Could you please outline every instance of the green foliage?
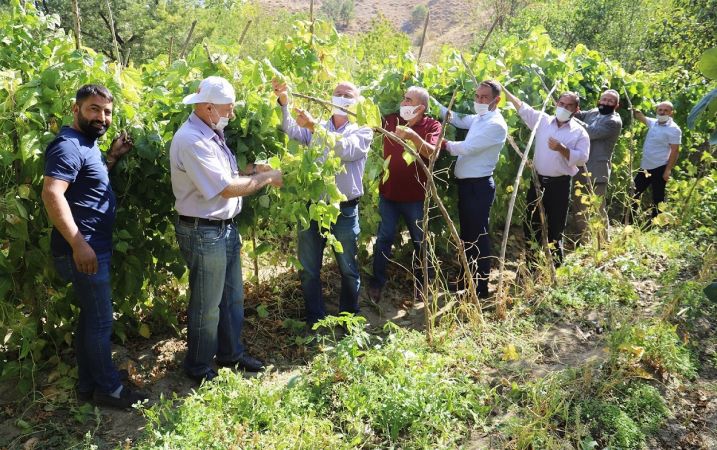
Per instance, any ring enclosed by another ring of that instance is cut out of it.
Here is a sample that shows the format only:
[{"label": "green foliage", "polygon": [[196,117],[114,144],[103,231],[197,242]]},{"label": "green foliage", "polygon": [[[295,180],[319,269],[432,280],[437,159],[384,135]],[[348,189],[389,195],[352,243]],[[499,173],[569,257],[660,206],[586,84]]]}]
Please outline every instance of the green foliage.
[{"label": "green foliage", "polygon": [[690,352],[682,343],[676,331],[676,326],[664,322],[660,320],[653,320],[626,326],[614,332],[609,339],[614,361],[618,364],[640,371],[643,367],[651,370],[661,376],[676,375],[692,379],[697,373],[696,363]]},{"label": "green foliage", "polygon": [[584,416],[586,421],[593,423],[593,433],[603,436],[606,444],[617,448],[626,449],[640,449],[644,447],[645,436],[637,423],[624,411],[614,404],[598,401],[589,401],[583,406],[584,410]]},{"label": "green foliage", "polygon": [[631,284],[623,278],[620,272],[614,271],[608,273],[580,264],[568,264],[558,268],[558,283],[549,293],[550,300],[561,306],[565,306],[577,308],[594,307],[600,305],[622,304],[629,305],[637,301],[637,294]]},{"label": "green foliage", "polygon": [[320,11],[327,17],[335,23],[338,28],[346,28],[350,22],[354,18],[355,12],[355,4],[354,0],[322,0]]},{"label": "green foliage", "polygon": [[219,380],[185,399],[165,400],[143,412],[148,420],[147,432],[137,448],[205,448],[210,442],[214,449],[235,445],[245,448],[349,448],[362,447],[440,448],[453,447],[468,424],[483,419],[491,408],[483,405],[488,391],[456,367],[462,354],[449,349],[432,350],[420,333],[397,330],[384,342],[371,337],[363,330],[365,319],[343,316],[323,320],[319,326],[333,328],[341,324],[349,330],[349,335],[340,341],[327,337],[322,339],[323,352],[303,371],[285,383],[263,378],[248,380],[223,369]]}]

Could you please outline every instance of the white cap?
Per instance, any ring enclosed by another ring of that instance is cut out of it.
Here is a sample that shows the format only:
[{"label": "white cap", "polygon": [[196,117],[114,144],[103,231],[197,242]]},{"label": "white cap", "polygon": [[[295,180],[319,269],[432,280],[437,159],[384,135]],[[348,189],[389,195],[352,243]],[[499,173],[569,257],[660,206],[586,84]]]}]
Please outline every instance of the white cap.
[{"label": "white cap", "polygon": [[181,101],[185,104],[210,103],[220,105],[235,103],[235,91],[232,85],[224,78],[216,76],[210,76],[201,81],[197,93],[188,95]]}]

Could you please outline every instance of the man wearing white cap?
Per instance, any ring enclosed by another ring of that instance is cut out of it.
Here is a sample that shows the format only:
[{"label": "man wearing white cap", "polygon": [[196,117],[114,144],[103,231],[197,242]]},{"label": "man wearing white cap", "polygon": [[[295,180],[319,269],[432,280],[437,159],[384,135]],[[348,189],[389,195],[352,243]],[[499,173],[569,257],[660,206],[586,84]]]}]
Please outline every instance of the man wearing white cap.
[{"label": "man wearing white cap", "polygon": [[216,365],[238,367],[250,371],[263,370],[262,362],[246,354],[240,338],[244,317],[243,303],[244,299],[240,254],[241,240],[234,219],[241,209],[243,196],[250,195],[267,185],[282,186],[282,173],[263,165],[248,164],[245,173],[240,173],[235,157],[225,141],[223,130],[234,116],[235,90],[225,78],[211,76],[201,82],[197,93],[186,96],[182,103],[193,105],[194,111],[176,133],[170,146],[170,158],[172,189],[176,198],[175,207],[179,215],[175,227],[178,244],[189,269],[190,300],[188,307],[188,349],[184,365],[186,373],[196,381],[211,380],[217,375],[212,363],[216,355]]}]

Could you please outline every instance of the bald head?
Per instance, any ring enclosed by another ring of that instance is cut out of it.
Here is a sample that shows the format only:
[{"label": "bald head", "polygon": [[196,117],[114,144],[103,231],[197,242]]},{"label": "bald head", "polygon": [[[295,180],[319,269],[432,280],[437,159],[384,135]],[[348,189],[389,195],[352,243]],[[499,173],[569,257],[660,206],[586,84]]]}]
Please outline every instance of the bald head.
[{"label": "bald head", "polygon": [[346,81],[341,81],[343,82],[339,82],[333,92],[333,96],[340,97],[349,98],[357,100],[360,98],[360,91],[357,86],[350,82]]}]

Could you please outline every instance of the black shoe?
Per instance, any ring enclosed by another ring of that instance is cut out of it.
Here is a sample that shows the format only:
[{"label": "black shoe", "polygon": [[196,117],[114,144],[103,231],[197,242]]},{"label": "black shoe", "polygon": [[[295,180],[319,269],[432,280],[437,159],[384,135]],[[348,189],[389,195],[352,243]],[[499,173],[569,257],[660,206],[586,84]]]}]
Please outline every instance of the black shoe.
[{"label": "black shoe", "polygon": [[455,293],[459,293],[466,290],[466,288],[464,280],[460,279],[460,280],[449,282],[448,287],[449,292]]},{"label": "black shoe", "polygon": [[264,363],[261,361],[248,355],[244,355],[237,360],[230,362],[221,361],[217,361],[217,365],[220,367],[238,368],[248,372],[259,372],[265,369]]},{"label": "black shoe", "polygon": [[[76,396],[78,403],[84,403],[91,402],[93,398],[94,391],[77,391]],[[129,381],[129,374],[128,370],[122,369],[118,371],[119,379],[122,383]]]},{"label": "black shoe", "polygon": [[148,395],[140,391],[133,390],[125,385],[121,390],[119,398],[114,397],[108,393],[103,393],[95,391],[93,395],[93,403],[98,406],[105,406],[123,409],[131,408],[133,404],[144,401],[148,399]]},{"label": "black shoe", "polygon": [[203,384],[205,382],[210,382],[218,376],[218,374],[214,369],[209,369],[207,372],[199,376],[190,374],[187,373],[187,376],[193,380],[199,385]]},{"label": "black shoe", "polygon": [[369,299],[372,303],[377,304],[380,302],[382,293],[382,289],[380,287],[376,286],[369,286],[368,289],[368,295]]}]

